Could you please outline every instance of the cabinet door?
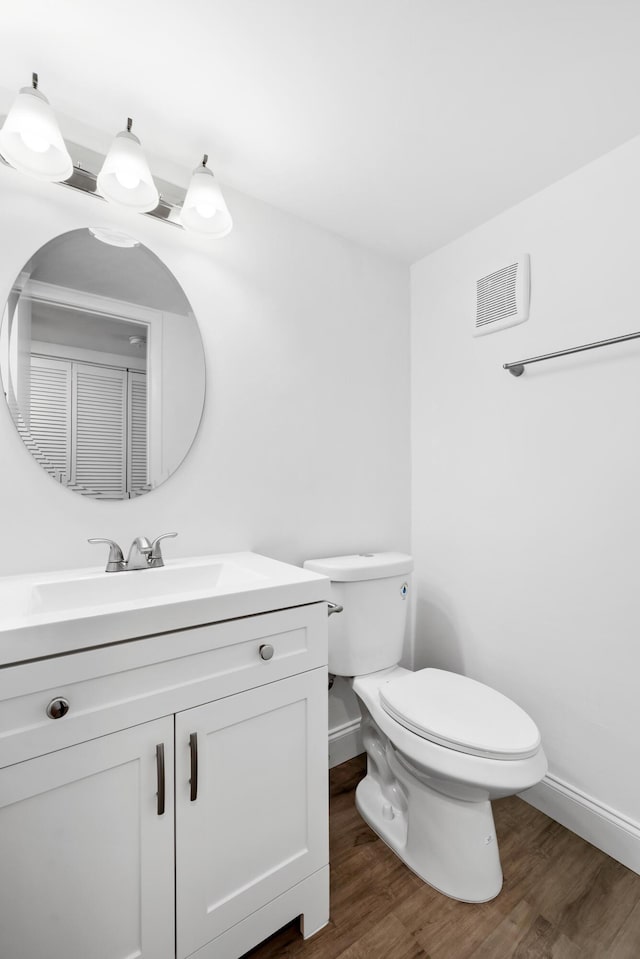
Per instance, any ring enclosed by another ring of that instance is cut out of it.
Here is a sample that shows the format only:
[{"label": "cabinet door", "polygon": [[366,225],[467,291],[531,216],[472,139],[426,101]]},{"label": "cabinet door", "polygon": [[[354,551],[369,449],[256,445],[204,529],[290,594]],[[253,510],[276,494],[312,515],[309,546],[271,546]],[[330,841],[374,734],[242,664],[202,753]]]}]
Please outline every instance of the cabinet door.
[{"label": "cabinet door", "polygon": [[[174,956],[173,803],[173,717],[167,717],[0,770],[0,955],[5,959],[167,959]],[[164,745],[165,787],[165,812],[159,816],[157,745]]]},{"label": "cabinet door", "polygon": [[[182,959],[328,862],[327,749],[327,670],[318,669],[176,714],[176,851],[177,957]],[[197,741],[197,794],[194,786]]]}]

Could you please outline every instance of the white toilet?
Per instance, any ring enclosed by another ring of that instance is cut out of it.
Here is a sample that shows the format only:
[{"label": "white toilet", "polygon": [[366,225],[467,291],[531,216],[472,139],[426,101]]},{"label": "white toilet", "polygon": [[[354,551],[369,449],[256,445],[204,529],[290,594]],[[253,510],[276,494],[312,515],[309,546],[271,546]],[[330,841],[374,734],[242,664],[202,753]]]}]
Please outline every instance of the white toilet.
[{"label": "white toilet", "polygon": [[309,560],[303,566],[331,579],[331,600],[344,608],[329,620],[329,672],[349,678],[361,704],[363,737],[367,755],[367,774],[356,789],[356,806],[367,823],[418,876],[441,892],[460,900],[476,902],[491,900],[502,888],[502,873],[490,800],[530,788],[546,774],[547,764],[536,725],[520,707],[497,691],[462,675],[430,668],[412,672],[400,666],[407,613],[412,557],[398,553],[377,553]]}]

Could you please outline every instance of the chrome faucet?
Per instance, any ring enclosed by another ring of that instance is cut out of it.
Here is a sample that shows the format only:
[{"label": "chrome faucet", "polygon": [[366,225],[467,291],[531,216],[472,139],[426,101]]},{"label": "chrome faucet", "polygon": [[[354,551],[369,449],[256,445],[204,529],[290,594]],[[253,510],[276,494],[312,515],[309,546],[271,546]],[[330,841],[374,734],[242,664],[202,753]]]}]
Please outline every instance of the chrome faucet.
[{"label": "chrome faucet", "polygon": [[150,568],[150,561],[152,550],[152,545],[146,537],[137,537],[131,544],[126,562],[126,569],[131,570]]},{"label": "chrome faucet", "polygon": [[160,543],[163,539],[177,536],[176,531],[158,536],[151,542],[145,537],[138,537],[132,542],[126,562],[119,545],[111,539],[93,538],[88,540],[89,544],[104,543],[109,544],[110,550],[105,572],[112,572],[159,568],[164,566]]}]

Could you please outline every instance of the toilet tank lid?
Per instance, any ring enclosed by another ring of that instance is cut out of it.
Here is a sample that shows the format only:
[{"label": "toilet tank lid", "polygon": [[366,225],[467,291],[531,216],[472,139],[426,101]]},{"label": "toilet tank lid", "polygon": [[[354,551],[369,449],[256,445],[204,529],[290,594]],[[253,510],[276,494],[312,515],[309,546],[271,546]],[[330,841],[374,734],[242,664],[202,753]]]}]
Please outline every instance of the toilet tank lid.
[{"label": "toilet tank lid", "polygon": [[378,553],[363,553],[309,560],[304,562],[304,568],[326,575],[333,582],[345,582],[360,581],[398,576],[410,573],[413,569],[413,560],[410,555],[397,552],[382,552]]}]

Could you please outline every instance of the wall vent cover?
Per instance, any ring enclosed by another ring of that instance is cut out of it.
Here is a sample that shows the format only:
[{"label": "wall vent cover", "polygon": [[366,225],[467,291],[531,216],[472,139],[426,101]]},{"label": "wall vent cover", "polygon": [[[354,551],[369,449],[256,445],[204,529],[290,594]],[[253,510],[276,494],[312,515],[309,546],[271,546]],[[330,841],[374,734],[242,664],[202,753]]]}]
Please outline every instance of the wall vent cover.
[{"label": "wall vent cover", "polygon": [[475,336],[488,334],[527,321],[529,312],[530,286],[530,260],[528,254],[524,254],[507,265],[478,279],[476,283],[476,310],[475,323],[473,332]]}]

